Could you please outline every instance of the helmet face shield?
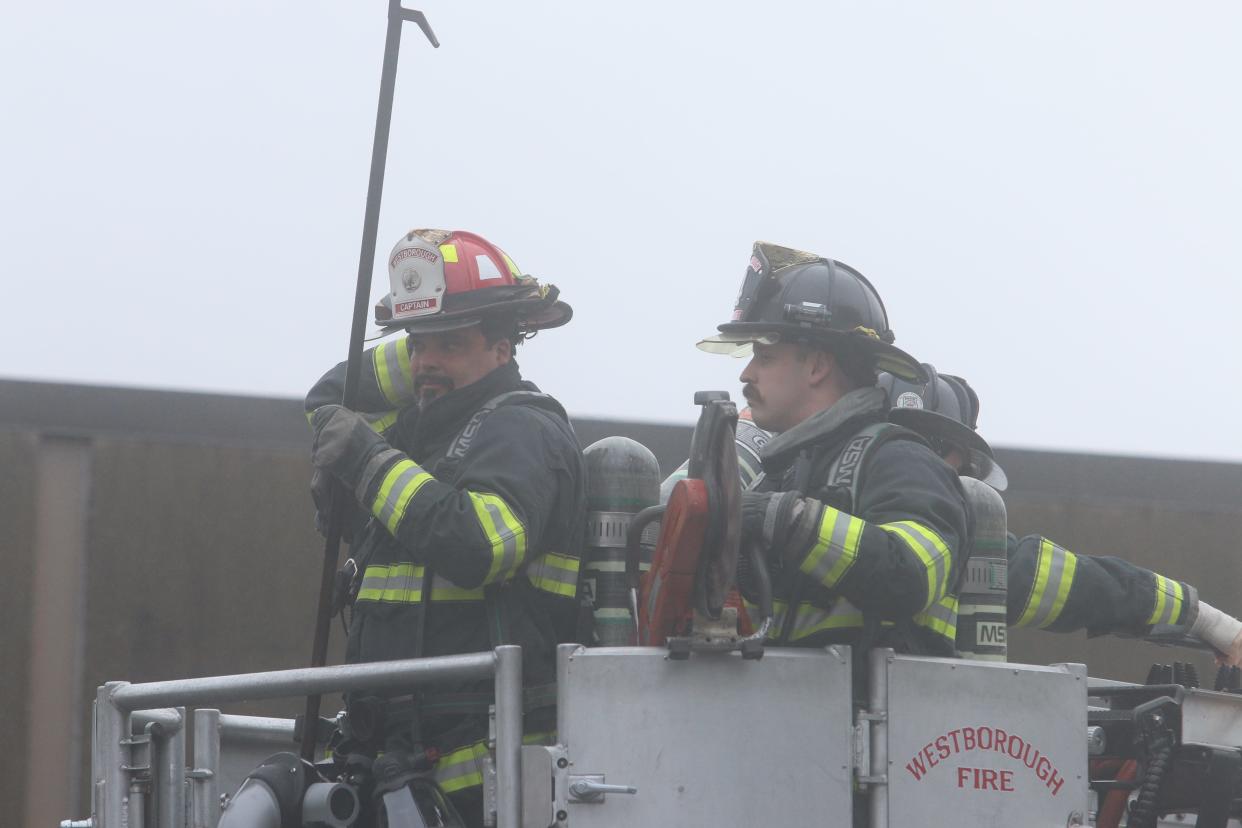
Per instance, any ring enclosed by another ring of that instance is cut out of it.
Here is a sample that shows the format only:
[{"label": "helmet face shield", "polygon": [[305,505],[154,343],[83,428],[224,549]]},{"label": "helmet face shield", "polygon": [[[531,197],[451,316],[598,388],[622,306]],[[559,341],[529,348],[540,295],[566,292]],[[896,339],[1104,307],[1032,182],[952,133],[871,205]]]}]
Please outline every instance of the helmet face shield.
[{"label": "helmet face shield", "polygon": [[774,345],[781,341],[778,334],[733,335],[721,334],[700,340],[697,344],[698,348],[708,353],[728,355],[737,358],[748,358],[753,354],[753,344]]},{"label": "helmet face shield", "polygon": [[779,280],[773,273],[762,245],[756,245],[749,262],[747,271],[737,298],[731,318],[732,322],[748,322],[755,321],[761,310],[772,297],[780,291],[781,285]]}]

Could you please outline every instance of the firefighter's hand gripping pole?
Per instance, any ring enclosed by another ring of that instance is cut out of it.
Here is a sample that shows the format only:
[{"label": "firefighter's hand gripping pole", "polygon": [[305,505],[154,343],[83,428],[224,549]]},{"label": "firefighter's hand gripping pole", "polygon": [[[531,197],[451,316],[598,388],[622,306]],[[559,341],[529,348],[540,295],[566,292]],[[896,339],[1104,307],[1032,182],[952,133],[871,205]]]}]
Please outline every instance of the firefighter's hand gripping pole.
[{"label": "firefighter's hand gripping pole", "polygon": [[[356,399],[360,371],[362,350],[374,260],[402,26],[403,21],[415,22],[435,48],[440,46],[423,12],[403,8],[399,0],[389,0],[387,28],[366,206],[342,404],[351,409]],[[327,529],[312,657],[312,667],[323,666],[326,662],[331,615],[333,588],[348,494],[338,484],[334,490],[333,504]],[[320,695],[310,695],[307,699],[301,749],[302,757],[310,762],[314,757],[320,702]]]}]

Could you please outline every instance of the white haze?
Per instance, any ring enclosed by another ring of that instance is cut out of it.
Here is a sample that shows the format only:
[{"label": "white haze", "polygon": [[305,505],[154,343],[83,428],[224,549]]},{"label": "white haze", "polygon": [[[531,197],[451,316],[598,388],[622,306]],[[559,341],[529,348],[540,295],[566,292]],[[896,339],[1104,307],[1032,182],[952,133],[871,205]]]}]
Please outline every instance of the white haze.
[{"label": "white haze", "polygon": [[[443,47],[436,52],[407,23],[379,239],[380,255],[412,225],[475,229],[505,247],[524,269],[560,286],[577,313],[569,328],[544,333],[519,354],[525,372],[579,415],[690,422],[695,388],[737,389],[738,361],[698,353],[693,343],[727,318],[753,240],[761,238],[834,256],[864,271],[882,291],[899,344],[943,370],[968,377],[983,397],[982,433],[998,445],[1242,461],[1234,414],[1242,405],[1232,361],[1242,355],[1238,278],[1242,233],[1241,6],[1222,2],[659,3],[425,2]],[[347,347],[384,34],[384,0],[26,3],[9,7],[1,34],[0,377],[298,397]]]}]

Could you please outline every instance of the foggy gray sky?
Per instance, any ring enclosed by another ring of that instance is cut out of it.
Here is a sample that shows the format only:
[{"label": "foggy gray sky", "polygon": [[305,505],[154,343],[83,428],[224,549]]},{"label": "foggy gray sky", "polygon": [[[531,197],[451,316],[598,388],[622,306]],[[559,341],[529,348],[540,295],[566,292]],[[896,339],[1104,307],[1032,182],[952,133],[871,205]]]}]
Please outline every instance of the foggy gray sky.
[{"label": "foggy gray sky", "polygon": [[[579,415],[690,422],[694,389],[725,388],[737,395],[741,361],[699,353],[693,343],[726,320],[755,238],[835,256],[863,271],[882,292],[898,344],[944,371],[967,376],[983,398],[981,433],[998,445],[1242,461],[1242,440],[1233,426],[1242,398],[1237,379],[1242,162],[1242,6],[1230,3],[591,3],[533,0],[518,3],[423,0],[443,47],[434,52],[412,25],[406,25],[379,241],[380,261],[397,236],[415,225],[475,230],[504,247],[525,271],[558,285],[577,312],[569,327],[544,333],[518,353],[525,373]],[[385,28],[385,0],[14,4],[0,29],[0,214],[0,377],[299,397],[346,349]],[[381,266],[371,296],[386,289]]]}]

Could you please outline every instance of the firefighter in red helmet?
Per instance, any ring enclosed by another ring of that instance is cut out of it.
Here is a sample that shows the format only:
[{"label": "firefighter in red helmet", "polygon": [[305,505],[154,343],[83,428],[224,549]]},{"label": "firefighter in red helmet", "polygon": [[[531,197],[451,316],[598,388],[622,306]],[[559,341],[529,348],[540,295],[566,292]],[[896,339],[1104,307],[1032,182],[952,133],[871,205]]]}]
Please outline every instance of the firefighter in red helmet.
[{"label": "firefighter in red helmet", "polygon": [[[516,347],[535,332],[564,325],[573,313],[554,288],[524,274],[503,250],[480,236],[464,231],[414,230],[400,238],[388,258],[390,290],[376,306],[375,321],[385,333],[403,333],[365,352],[357,411],[339,406],[346,365],[333,367],[310,391],[305,402],[314,433],[312,456],[322,512],[324,480],[335,478],[365,519],[350,546],[358,566],[346,655],[349,663],[484,651],[503,643],[523,646],[528,736],[554,728],[555,645],[575,638],[578,556],[585,519],[582,454],[563,406],[522,377],[514,356]],[[349,749],[409,762],[411,773],[430,772],[469,824],[482,824],[481,790],[491,684],[485,680],[437,690],[434,695],[353,694],[347,700]]]}]

